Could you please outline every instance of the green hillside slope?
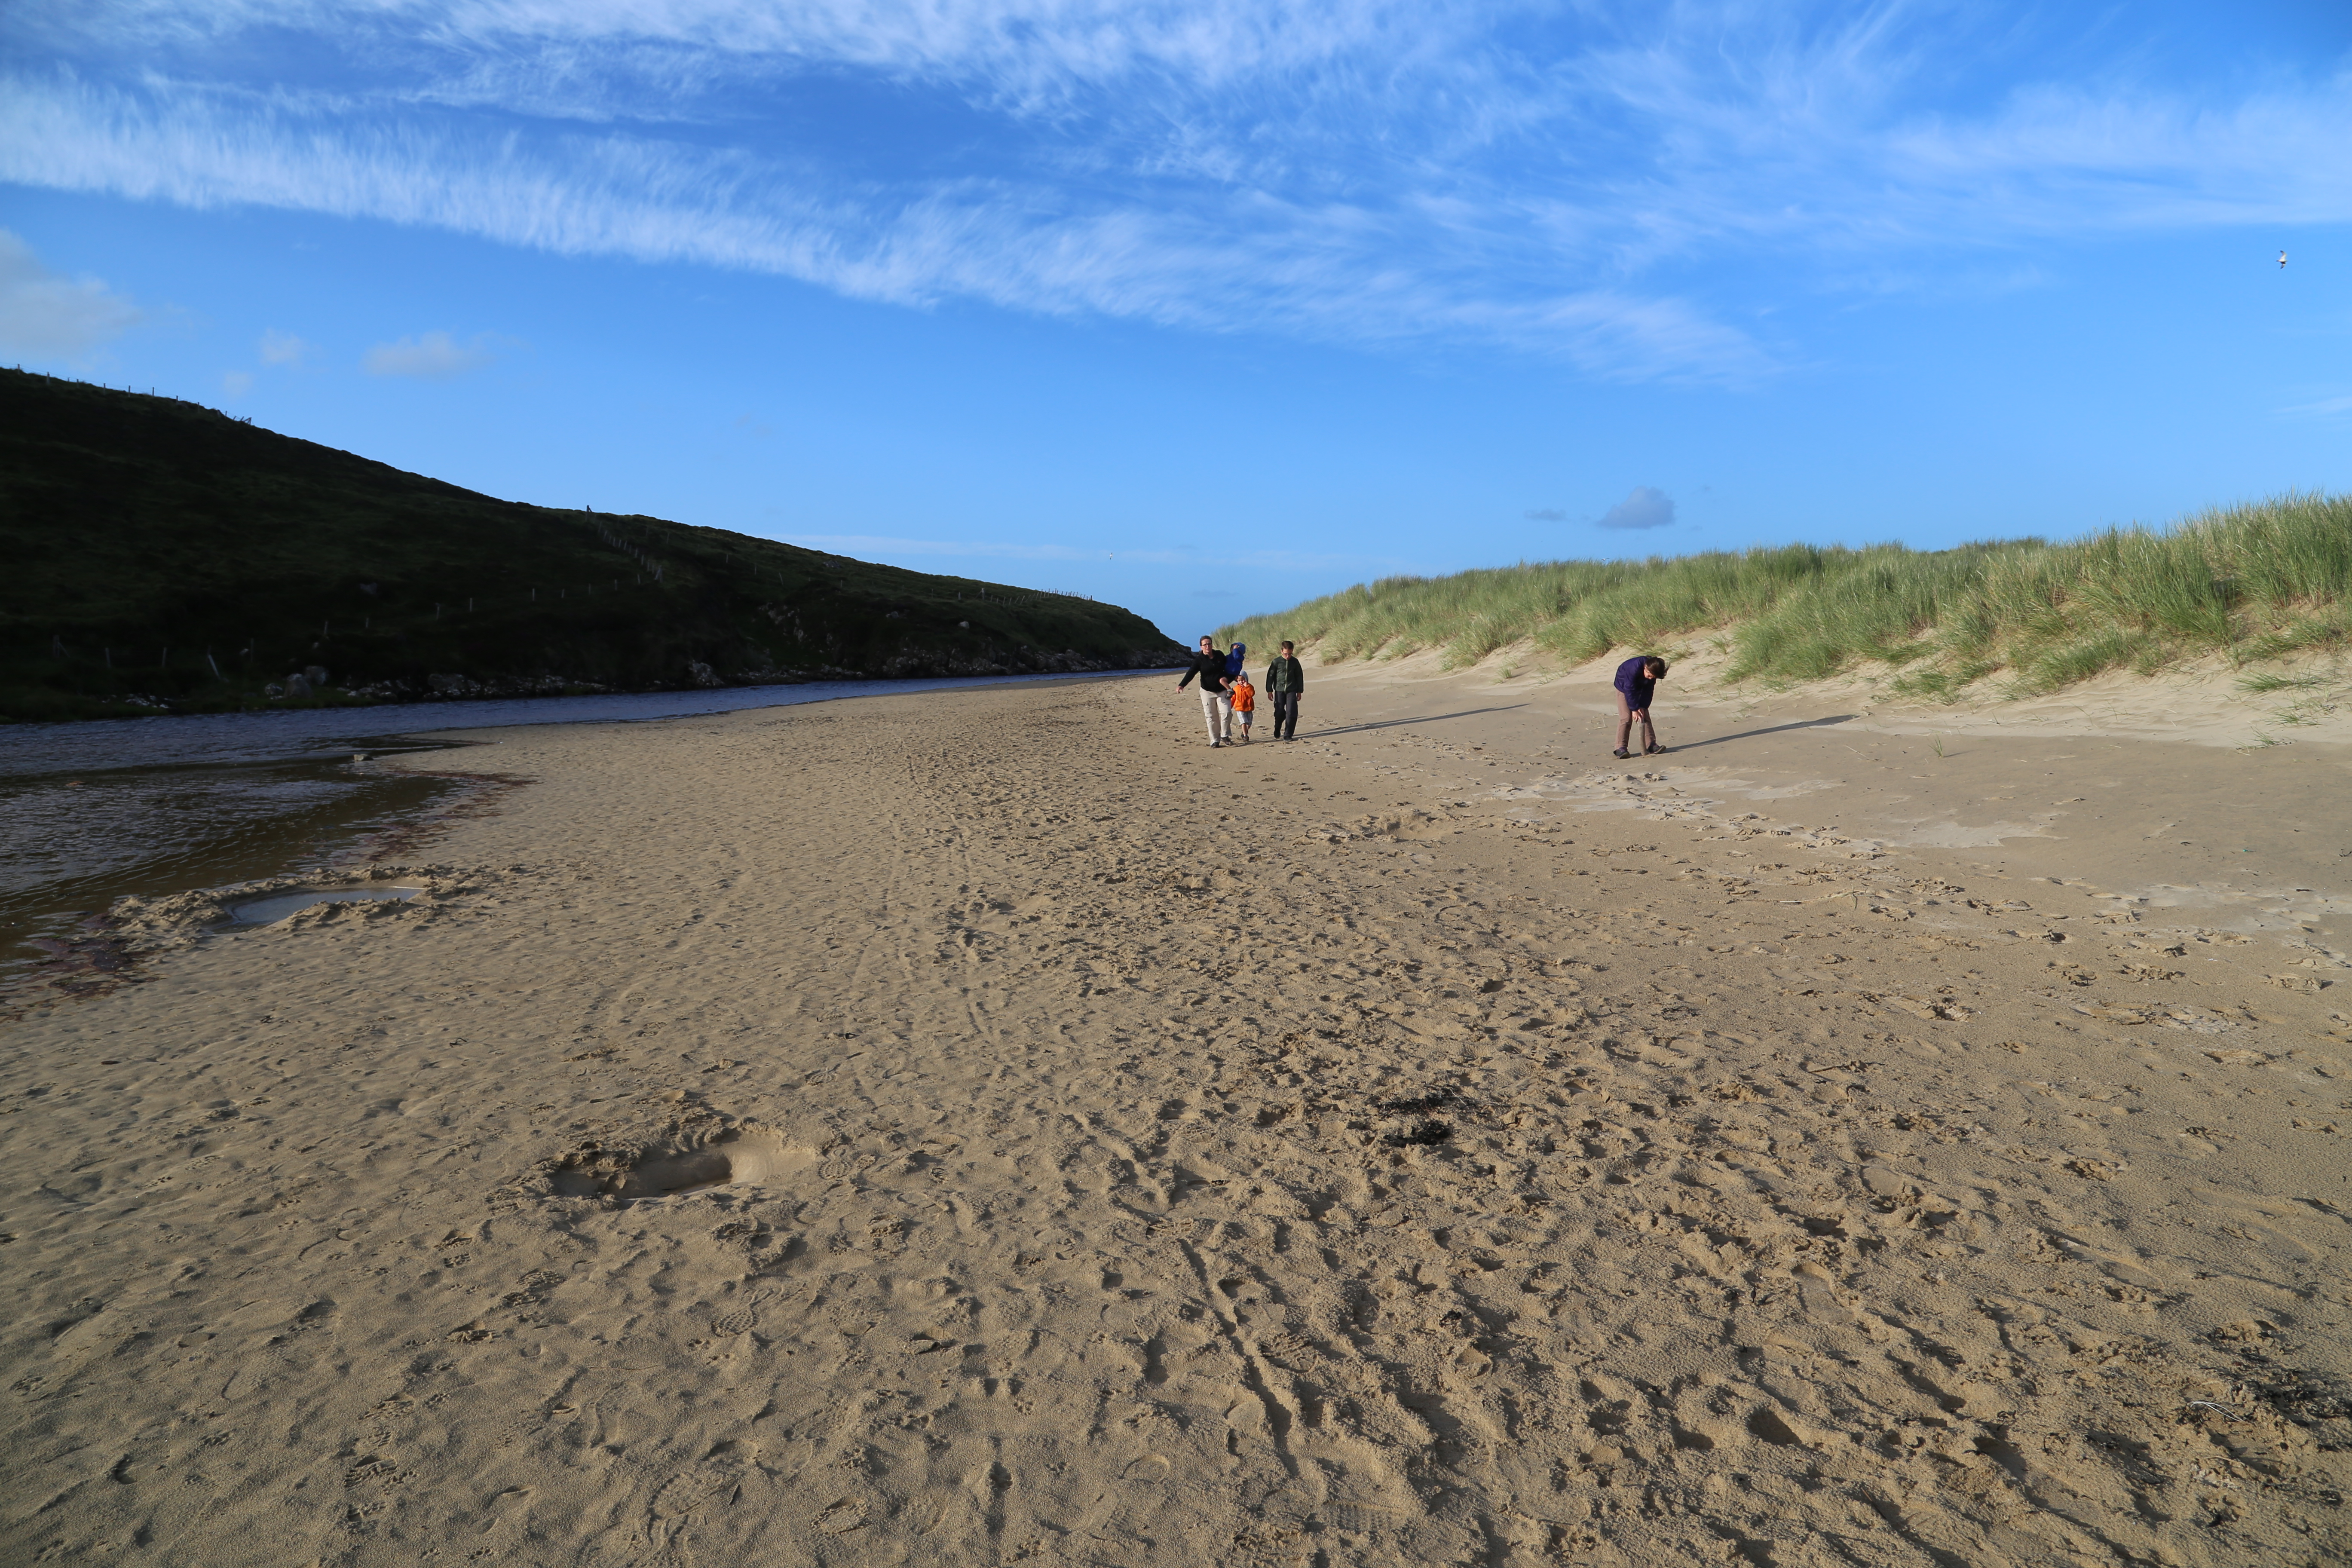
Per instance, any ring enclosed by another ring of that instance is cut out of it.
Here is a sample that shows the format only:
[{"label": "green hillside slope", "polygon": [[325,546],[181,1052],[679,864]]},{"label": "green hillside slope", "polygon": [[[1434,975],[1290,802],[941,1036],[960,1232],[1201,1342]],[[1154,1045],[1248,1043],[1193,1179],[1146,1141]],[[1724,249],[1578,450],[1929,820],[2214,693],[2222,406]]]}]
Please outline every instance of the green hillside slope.
[{"label": "green hillside slope", "polygon": [[2164,529],[2111,529],[2066,543],[2023,538],[1923,552],[1895,544],[1853,549],[1799,545],[1641,561],[1565,561],[1375,582],[1224,627],[1222,634],[1267,647],[1285,637],[1313,647],[1324,663],[1439,650],[1447,667],[1465,667],[1509,647],[1562,665],[1704,637],[1730,655],[1725,679],[1789,684],[1874,667],[1894,672],[1896,691],[1942,699],[1976,687],[2018,694],[2049,691],[2120,667],[2149,673],[2183,659],[2219,653],[2239,663],[2284,658],[2352,643],[2352,496],[2300,493],[2197,514]]},{"label": "green hillside slope", "polygon": [[12,721],[276,705],[744,684],[792,679],[1003,674],[1173,666],[1183,651],[1136,614],[1090,600],[881,566],[705,527],[504,501],[246,424],[198,405],[0,370],[0,715]]}]

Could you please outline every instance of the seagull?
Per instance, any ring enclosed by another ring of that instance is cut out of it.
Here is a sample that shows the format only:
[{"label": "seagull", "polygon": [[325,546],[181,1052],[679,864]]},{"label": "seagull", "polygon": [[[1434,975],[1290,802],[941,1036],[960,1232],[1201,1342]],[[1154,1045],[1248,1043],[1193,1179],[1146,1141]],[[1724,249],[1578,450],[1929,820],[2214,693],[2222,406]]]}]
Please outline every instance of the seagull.
[{"label": "seagull", "polygon": [[2283,269],[2287,266],[2287,252],[2284,249],[2279,253],[2278,261],[2279,267]]}]

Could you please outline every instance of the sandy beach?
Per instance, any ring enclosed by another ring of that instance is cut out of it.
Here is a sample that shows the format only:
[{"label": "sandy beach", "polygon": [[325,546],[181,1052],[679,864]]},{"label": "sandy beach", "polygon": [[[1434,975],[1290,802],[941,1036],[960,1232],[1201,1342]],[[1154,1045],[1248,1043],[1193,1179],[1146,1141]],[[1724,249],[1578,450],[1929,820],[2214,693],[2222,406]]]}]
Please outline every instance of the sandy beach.
[{"label": "sandy beach", "polygon": [[342,873],[423,892],[221,934],[216,897],[118,910],[128,966],[16,1007],[0,1062],[5,1559],[206,1564],[2315,1564],[2352,1554],[2352,735],[2334,715],[2255,745],[2221,688],[2120,684],[2056,702],[1908,714],[1837,691],[1662,700],[1666,757],[1611,761],[1603,681],[1311,669],[1304,738],[1213,752],[1172,678],[922,694],[652,722],[478,731],[426,765],[498,776],[466,809]]}]

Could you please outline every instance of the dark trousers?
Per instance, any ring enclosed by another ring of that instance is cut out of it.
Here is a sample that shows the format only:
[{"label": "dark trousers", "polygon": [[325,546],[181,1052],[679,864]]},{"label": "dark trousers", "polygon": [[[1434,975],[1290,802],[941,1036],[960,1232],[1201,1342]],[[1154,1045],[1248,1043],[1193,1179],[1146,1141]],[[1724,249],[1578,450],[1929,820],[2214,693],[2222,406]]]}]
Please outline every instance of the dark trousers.
[{"label": "dark trousers", "polygon": [[1276,691],[1272,694],[1274,720],[1274,735],[1276,739],[1283,739],[1295,734],[1298,716],[1300,693],[1286,691]]}]

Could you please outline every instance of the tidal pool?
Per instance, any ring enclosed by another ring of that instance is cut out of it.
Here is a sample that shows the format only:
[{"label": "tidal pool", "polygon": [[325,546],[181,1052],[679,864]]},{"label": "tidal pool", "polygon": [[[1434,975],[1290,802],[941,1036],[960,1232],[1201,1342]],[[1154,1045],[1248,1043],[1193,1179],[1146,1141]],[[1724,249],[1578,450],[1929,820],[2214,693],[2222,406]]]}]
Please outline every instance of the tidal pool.
[{"label": "tidal pool", "polygon": [[413,887],[353,886],[350,887],[288,890],[229,906],[233,926],[256,927],[275,923],[302,910],[324,904],[408,900],[415,897],[424,889]]}]

